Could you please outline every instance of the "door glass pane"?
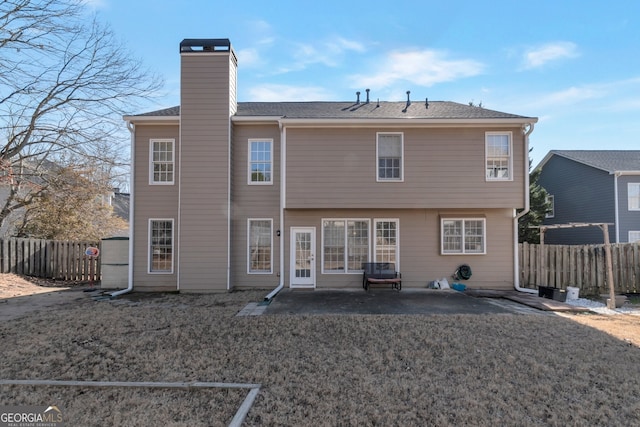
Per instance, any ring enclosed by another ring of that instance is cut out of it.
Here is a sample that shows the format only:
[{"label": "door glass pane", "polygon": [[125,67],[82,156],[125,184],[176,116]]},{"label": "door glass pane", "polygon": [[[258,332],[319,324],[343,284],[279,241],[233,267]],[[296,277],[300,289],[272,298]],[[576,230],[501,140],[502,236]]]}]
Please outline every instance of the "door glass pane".
[{"label": "door glass pane", "polygon": [[307,232],[297,232],[295,242],[295,255],[296,253],[295,276],[298,278],[311,278],[311,233]]}]

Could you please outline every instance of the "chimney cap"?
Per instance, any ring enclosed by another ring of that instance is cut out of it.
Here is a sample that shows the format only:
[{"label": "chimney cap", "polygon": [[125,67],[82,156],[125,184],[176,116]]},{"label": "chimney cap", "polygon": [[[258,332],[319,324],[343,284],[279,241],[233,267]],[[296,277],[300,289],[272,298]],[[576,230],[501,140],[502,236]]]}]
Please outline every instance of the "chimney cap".
[{"label": "chimney cap", "polygon": [[225,51],[231,51],[231,44],[229,39],[223,38],[225,39],[184,39],[180,44],[180,52],[202,52]]}]

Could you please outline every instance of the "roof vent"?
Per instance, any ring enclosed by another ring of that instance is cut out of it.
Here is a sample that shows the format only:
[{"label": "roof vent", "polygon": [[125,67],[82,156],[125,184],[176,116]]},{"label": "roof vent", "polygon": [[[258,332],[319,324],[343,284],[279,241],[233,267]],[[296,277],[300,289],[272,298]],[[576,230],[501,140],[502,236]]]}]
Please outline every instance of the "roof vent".
[{"label": "roof vent", "polygon": [[367,88],[366,91],[366,102],[368,105],[370,101],[369,96],[370,89]]},{"label": "roof vent", "polygon": [[358,91],[356,93],[357,97],[356,104],[360,104],[360,93],[362,92]]},{"label": "roof vent", "polygon": [[404,113],[406,113],[408,109],[408,108],[411,104],[410,97],[410,91],[408,91],[406,92],[407,96],[407,99],[405,108],[401,111]]},{"label": "roof vent", "polygon": [[428,109],[429,107],[429,105],[428,98],[425,98],[425,108]]}]

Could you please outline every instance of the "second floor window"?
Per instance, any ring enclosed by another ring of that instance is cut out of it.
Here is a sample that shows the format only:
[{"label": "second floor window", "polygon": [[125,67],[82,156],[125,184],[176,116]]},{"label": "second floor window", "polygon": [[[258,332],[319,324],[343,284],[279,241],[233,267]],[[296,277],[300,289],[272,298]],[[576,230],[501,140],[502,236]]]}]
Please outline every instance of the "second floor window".
[{"label": "second floor window", "polygon": [[546,197],[546,201],[548,205],[548,209],[546,213],[545,214],[545,218],[554,218],[555,216],[555,202],[554,195],[548,194]]},{"label": "second floor window", "polygon": [[150,142],[150,184],[174,184],[174,151],[175,141],[172,139],[152,139]]},{"label": "second floor window", "polygon": [[249,175],[248,184],[272,184],[273,182],[272,172],[273,160],[273,144],[272,140],[264,139],[249,139]]},{"label": "second floor window", "polygon": [[377,133],[377,181],[403,181],[403,133]]},{"label": "second floor window", "polygon": [[640,183],[628,183],[628,210],[640,210]]},{"label": "second floor window", "polygon": [[512,149],[511,132],[487,132],[485,138],[486,177],[487,181],[508,181],[513,179],[512,171],[513,157]]}]

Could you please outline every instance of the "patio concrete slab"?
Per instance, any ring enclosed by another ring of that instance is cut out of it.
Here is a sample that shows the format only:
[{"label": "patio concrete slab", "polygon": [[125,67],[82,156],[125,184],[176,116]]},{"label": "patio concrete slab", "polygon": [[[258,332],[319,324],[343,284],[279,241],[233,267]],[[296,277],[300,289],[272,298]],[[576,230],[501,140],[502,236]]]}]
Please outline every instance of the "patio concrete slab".
[{"label": "patio concrete slab", "polygon": [[487,298],[478,298],[453,290],[405,289],[399,292],[390,289],[354,290],[298,290],[284,289],[274,298],[265,311],[265,315],[287,314],[292,315],[347,314],[421,314],[425,315],[448,314],[523,314],[522,310],[515,309],[521,304],[512,301],[506,304],[494,304]]}]

